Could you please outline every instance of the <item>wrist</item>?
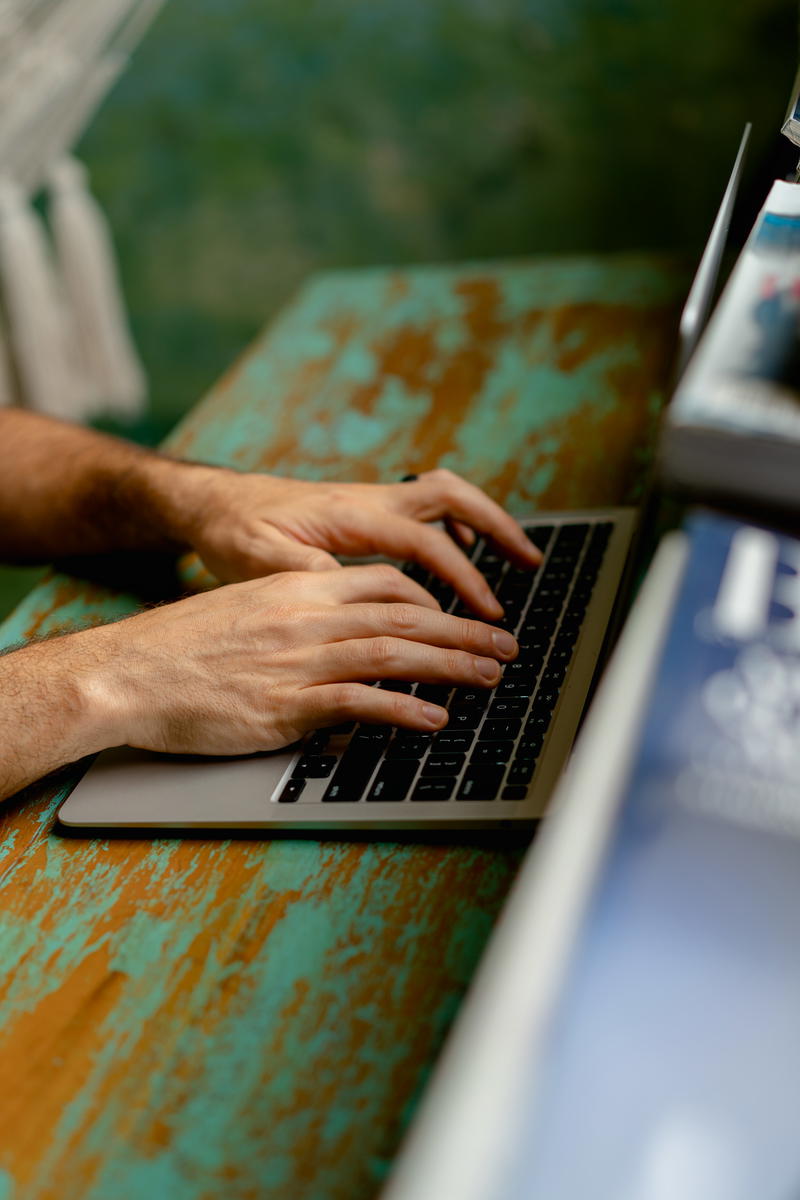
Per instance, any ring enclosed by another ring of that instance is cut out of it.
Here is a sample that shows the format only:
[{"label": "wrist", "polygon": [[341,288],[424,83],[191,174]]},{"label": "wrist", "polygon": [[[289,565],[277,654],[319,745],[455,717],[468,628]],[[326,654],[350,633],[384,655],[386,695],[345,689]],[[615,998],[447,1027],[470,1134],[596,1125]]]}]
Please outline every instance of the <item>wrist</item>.
[{"label": "wrist", "polygon": [[131,469],[126,490],[130,493],[124,500],[147,521],[157,541],[166,549],[181,551],[192,546],[196,527],[211,509],[218,479],[225,469],[171,459],[157,454],[145,454]]},{"label": "wrist", "polygon": [[[12,713],[26,712],[26,728],[18,734],[14,743],[22,755],[30,758],[33,768],[26,778],[16,780],[17,787],[55,768],[124,741],[125,713],[124,690],[116,684],[116,655],[111,644],[105,645],[105,626],[31,644],[0,658],[0,694],[12,703]],[[3,713],[0,705],[0,728],[3,724]]]}]

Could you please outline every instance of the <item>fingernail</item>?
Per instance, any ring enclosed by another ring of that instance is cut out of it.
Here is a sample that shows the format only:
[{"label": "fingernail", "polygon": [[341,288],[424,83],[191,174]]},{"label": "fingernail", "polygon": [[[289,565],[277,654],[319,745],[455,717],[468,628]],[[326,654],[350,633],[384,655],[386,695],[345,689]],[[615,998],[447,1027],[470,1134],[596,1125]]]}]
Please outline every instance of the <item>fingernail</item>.
[{"label": "fingernail", "polygon": [[496,662],[485,659],[475,659],[474,662],[476,671],[488,682],[494,682],[499,678],[500,672],[499,666]]},{"label": "fingernail", "polygon": [[425,719],[431,726],[438,728],[445,724],[447,717],[447,711],[437,706],[426,704],[422,705],[422,712]]},{"label": "fingernail", "polygon": [[492,640],[494,645],[498,652],[504,657],[510,657],[517,651],[517,643],[515,638],[510,633],[501,630],[497,630],[492,633]]}]

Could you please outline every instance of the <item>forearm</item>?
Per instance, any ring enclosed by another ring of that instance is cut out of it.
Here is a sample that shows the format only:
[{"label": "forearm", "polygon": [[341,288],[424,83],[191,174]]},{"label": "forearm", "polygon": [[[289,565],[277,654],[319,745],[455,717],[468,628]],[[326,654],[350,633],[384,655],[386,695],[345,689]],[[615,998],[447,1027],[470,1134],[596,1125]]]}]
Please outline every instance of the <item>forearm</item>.
[{"label": "forearm", "polygon": [[0,799],[5,799],[57,768],[120,741],[122,724],[118,700],[111,682],[117,655],[103,628],[43,641],[0,657]]},{"label": "forearm", "polygon": [[217,469],[177,462],[114,438],[19,410],[0,411],[0,557],[8,561],[47,561],[55,557],[99,553],[115,549],[180,550],[188,544],[181,517],[187,505],[195,511],[202,500],[203,482]]}]

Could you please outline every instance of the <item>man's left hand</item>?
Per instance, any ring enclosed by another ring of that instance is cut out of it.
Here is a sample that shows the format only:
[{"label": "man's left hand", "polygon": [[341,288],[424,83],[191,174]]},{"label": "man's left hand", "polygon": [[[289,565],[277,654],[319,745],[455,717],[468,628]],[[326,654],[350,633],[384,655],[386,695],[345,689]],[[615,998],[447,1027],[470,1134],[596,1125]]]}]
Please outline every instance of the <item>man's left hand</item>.
[{"label": "man's left hand", "polygon": [[[379,556],[417,562],[453,586],[467,605],[477,613],[495,620],[503,611],[461,546],[469,546],[480,533],[519,566],[534,568],[541,560],[541,553],[527,537],[517,522],[478,488],[446,469],[431,470],[411,481],[392,484],[305,482],[264,475],[194,467],[180,472],[180,493],[173,498],[181,513],[181,533],[207,567],[221,582],[239,581],[287,570],[329,570],[337,565],[334,554],[350,558]],[[444,521],[453,536],[431,523]]]}]

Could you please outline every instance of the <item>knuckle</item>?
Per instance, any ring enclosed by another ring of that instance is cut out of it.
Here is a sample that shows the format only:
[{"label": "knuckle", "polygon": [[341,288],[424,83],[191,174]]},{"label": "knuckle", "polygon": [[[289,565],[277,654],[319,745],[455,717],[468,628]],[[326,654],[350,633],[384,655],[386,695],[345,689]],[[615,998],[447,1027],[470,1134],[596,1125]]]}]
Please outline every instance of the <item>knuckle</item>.
[{"label": "knuckle", "polygon": [[448,490],[458,483],[458,476],[448,468],[441,467],[436,469],[432,473],[438,483],[444,486]]},{"label": "knuckle", "polygon": [[337,685],[333,696],[336,713],[345,716],[355,715],[359,707],[359,700],[362,692],[357,684],[350,682],[345,682]]},{"label": "knuckle", "polygon": [[472,646],[476,645],[481,646],[487,642],[487,636],[485,627],[478,622],[470,619],[464,619],[462,622],[462,639],[465,644]]},{"label": "knuckle", "polygon": [[386,616],[387,624],[399,634],[404,635],[415,629],[417,622],[417,612],[412,604],[394,604],[386,607]]},{"label": "knuckle", "polygon": [[392,666],[396,657],[396,644],[394,639],[388,636],[380,636],[372,640],[371,645],[368,650],[368,656],[371,662],[385,670]]},{"label": "knuckle", "polygon": [[331,569],[332,564],[328,555],[322,551],[315,551],[310,553],[306,561],[307,569],[311,571],[323,571]]},{"label": "knuckle", "polygon": [[387,697],[390,697],[386,706],[386,719],[389,724],[400,724],[408,716],[407,705],[405,697],[400,694],[392,693],[387,693]]},{"label": "knuckle", "polygon": [[374,572],[377,580],[390,586],[400,586],[400,584],[405,578],[400,570],[391,564],[385,563],[375,564],[369,569]]},{"label": "knuckle", "polygon": [[458,678],[471,673],[467,656],[459,650],[451,649],[447,649],[442,652],[443,656],[443,668],[448,675],[453,677]]}]

